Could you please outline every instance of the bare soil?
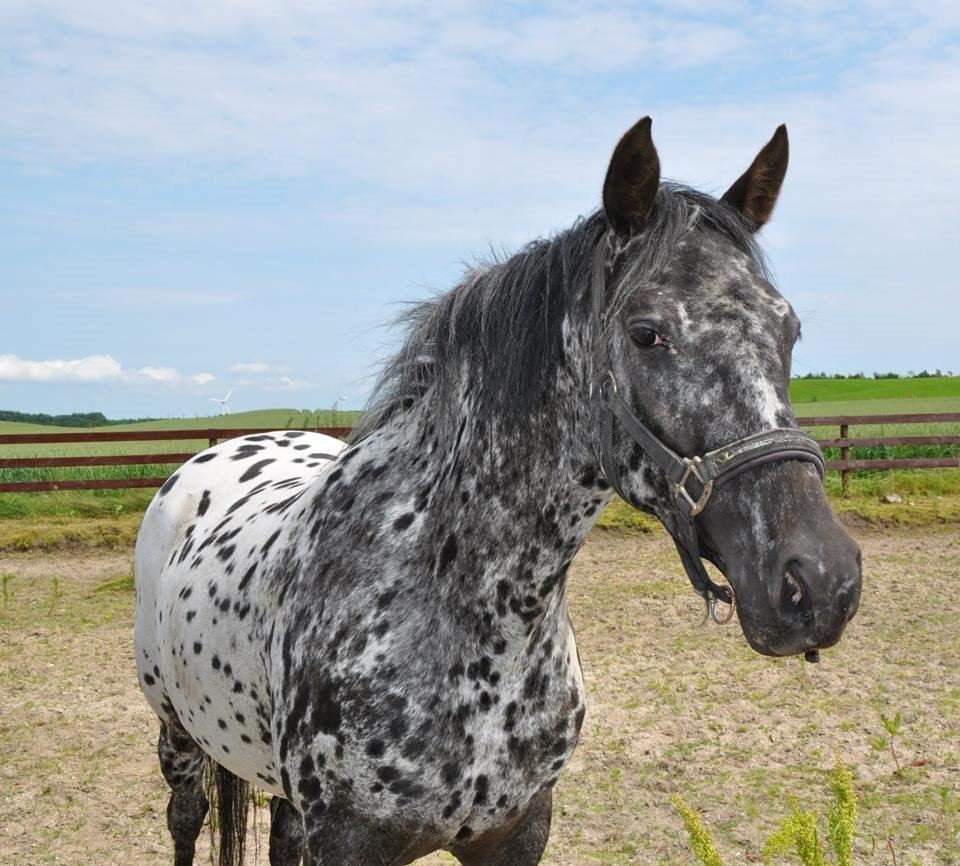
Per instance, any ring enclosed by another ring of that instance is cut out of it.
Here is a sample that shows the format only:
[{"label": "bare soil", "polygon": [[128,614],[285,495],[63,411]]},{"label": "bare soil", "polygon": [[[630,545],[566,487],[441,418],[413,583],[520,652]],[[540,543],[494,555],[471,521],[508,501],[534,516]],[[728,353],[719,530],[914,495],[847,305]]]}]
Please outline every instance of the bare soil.
[{"label": "bare soil", "polygon": [[[675,791],[703,813],[726,863],[760,862],[763,842],[797,805],[825,815],[829,804],[828,773],[838,756],[853,767],[860,804],[857,864],[891,864],[888,838],[900,865],[955,866],[960,862],[960,543],[955,530],[861,534],[866,574],[861,610],[839,647],[824,653],[821,665],[762,658],[749,650],[737,625],[700,627],[701,609],[664,534],[623,538],[612,532],[594,533],[576,560],[568,589],[589,695],[582,742],[556,790],[554,826],[544,864],[693,864],[681,820],[669,802]],[[166,791],[153,753],[158,724],[138,691],[131,646],[133,603],[129,551],[78,554],[0,554],[4,593],[0,617],[0,862],[3,866],[168,864],[173,856],[165,824]],[[903,717],[895,745],[902,772],[897,771],[881,717]],[[264,841],[269,815],[261,808],[259,836]],[[266,842],[249,862],[267,863]],[[452,858],[436,854],[420,864],[448,863]],[[207,862],[205,839],[197,863]]]}]

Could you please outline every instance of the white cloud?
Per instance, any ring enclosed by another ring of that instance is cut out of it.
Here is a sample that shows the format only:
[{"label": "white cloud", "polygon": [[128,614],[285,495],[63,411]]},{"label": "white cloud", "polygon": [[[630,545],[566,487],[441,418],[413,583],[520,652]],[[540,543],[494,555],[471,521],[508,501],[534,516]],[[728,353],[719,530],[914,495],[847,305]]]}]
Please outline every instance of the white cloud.
[{"label": "white cloud", "polygon": [[[12,354],[0,355],[0,380],[34,382],[82,383],[113,383],[139,385],[147,384],[176,385],[182,380],[176,368],[147,366],[132,370],[125,370],[120,362],[109,355],[93,355],[67,360],[58,359],[42,360],[24,359]],[[211,374],[199,374],[206,377]]]},{"label": "white cloud", "polygon": [[180,374],[174,368],[164,367],[145,367],[136,371],[133,378],[141,378],[152,382],[163,383],[174,383],[180,381]]},{"label": "white cloud", "polygon": [[262,362],[243,362],[234,364],[229,368],[229,372],[237,374],[265,374],[282,369]]},{"label": "white cloud", "polygon": [[216,378],[213,374],[206,372],[201,372],[191,375],[189,380],[201,386],[213,382]]},{"label": "white cloud", "polygon": [[62,360],[58,359],[38,361],[23,359],[11,354],[0,355],[0,380],[42,382],[79,382],[88,383],[117,381],[122,379],[124,375],[121,364],[109,355],[93,355],[71,360]]}]

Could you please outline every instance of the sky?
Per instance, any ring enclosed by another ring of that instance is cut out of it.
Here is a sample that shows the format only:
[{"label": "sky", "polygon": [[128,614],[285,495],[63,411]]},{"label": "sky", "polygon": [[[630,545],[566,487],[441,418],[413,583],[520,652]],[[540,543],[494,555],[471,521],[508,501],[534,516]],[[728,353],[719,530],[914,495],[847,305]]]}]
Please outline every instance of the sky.
[{"label": "sky", "polygon": [[454,286],[465,265],[564,228],[598,206],[605,169],[617,138],[642,115],[650,115],[664,174],[719,196],[739,175],[781,122],[790,130],[791,163],[776,213],[761,235],[778,284],[803,321],[804,338],[794,353],[794,373],[960,369],[960,285],[956,265],[960,218],[960,5],[952,0],[813,2],[479,3],[402,0],[221,0],[139,3],[114,0],[3,0],[0,14],[0,408],[44,412],[101,411],[112,417],[192,417],[218,410],[210,401],[232,390],[230,409],[362,407],[379,364],[402,334],[386,326],[410,302]]}]

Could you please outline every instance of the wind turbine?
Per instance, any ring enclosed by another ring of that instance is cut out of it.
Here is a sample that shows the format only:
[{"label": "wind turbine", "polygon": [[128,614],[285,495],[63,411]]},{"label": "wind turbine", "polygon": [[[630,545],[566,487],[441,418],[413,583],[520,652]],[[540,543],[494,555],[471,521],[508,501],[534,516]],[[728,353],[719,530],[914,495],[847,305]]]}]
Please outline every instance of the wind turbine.
[{"label": "wind turbine", "polygon": [[207,398],[212,401],[221,405],[221,416],[229,414],[229,408],[228,401],[235,389],[232,387],[225,397],[221,399],[215,398]]}]

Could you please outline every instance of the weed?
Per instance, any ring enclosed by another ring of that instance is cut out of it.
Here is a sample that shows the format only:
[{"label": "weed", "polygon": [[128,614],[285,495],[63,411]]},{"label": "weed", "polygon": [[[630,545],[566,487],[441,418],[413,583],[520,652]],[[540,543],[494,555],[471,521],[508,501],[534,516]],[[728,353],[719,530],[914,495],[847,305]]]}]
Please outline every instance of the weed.
[{"label": "weed", "polygon": [[710,832],[697,812],[687,805],[679,794],[674,794],[671,800],[682,818],[690,838],[691,847],[703,866],[724,866]]},{"label": "weed", "polygon": [[896,767],[896,773],[900,774],[902,770],[895,748],[895,739],[900,730],[902,721],[900,712],[898,711],[893,718],[889,718],[882,713],[880,715],[884,727],[890,736],[889,743],[890,748]]},{"label": "weed", "polygon": [[0,576],[0,584],[2,584],[2,594],[4,607],[7,606],[12,596],[10,585],[15,578],[15,575],[11,573],[5,573]]},{"label": "weed", "polygon": [[51,598],[48,613],[52,612],[56,603],[63,595],[60,584],[60,580],[58,576],[52,576],[52,587]]},{"label": "weed", "polygon": [[[838,760],[831,778],[832,803],[827,816],[828,834],[835,857],[836,866],[852,866],[854,836],[858,805],[849,768]],[[783,821],[777,831],[769,838],[764,847],[764,859],[769,863],[774,856],[794,852],[804,866],[827,866],[826,853],[817,828],[817,817],[811,812],[797,810]],[[685,824],[693,851],[704,866],[724,866],[709,831],[698,814],[677,794],[670,798]]]}]

